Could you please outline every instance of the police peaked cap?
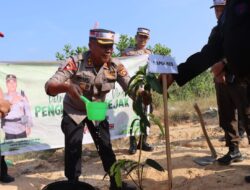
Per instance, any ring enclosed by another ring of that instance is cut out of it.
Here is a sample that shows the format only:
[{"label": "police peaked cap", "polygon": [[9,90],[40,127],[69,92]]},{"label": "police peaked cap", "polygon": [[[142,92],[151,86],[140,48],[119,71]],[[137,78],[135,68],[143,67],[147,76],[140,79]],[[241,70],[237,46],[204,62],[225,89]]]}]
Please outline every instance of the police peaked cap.
[{"label": "police peaked cap", "polygon": [[114,42],[114,40],[115,32],[111,31],[112,30],[100,29],[91,29],[89,34],[89,38],[92,39],[96,39],[98,43],[103,44],[113,44]]},{"label": "police peaked cap", "polygon": [[213,0],[214,3],[213,6],[209,7],[212,8],[214,8],[216,6],[224,6],[226,4],[226,0]]},{"label": "police peaked cap", "polygon": [[17,79],[15,75],[13,74],[10,74],[6,75],[6,81],[11,80],[16,80]]},{"label": "police peaked cap", "polygon": [[137,34],[139,35],[143,35],[148,36],[150,35],[150,30],[146,28],[139,27],[137,30]]}]

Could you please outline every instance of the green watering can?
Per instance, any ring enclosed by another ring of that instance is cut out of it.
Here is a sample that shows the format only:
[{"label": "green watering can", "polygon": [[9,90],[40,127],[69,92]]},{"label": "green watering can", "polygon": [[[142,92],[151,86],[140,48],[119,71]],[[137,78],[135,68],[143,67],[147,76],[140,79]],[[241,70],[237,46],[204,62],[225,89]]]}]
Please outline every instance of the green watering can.
[{"label": "green watering can", "polygon": [[89,120],[102,121],[106,118],[106,115],[108,106],[106,102],[91,102],[90,100],[83,96],[80,96],[81,100],[86,104],[87,116]]}]

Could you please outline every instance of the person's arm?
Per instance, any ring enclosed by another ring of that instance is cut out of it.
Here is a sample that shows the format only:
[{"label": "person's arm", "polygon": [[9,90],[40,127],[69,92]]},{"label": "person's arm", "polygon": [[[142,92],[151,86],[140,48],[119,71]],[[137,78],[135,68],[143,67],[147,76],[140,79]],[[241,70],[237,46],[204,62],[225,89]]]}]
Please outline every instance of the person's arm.
[{"label": "person's arm", "polygon": [[0,118],[3,117],[9,112],[11,107],[11,103],[8,101],[3,99],[3,93],[1,87],[0,89]]},{"label": "person's arm", "polygon": [[177,84],[181,86],[195,77],[210,67],[215,63],[221,59],[222,59],[224,55],[223,52],[223,48],[222,43],[223,41],[220,30],[219,31],[219,26],[216,26],[212,32],[210,36],[207,44],[203,47],[201,51],[192,55],[183,63],[178,66],[178,74],[173,74],[173,78],[177,83]]},{"label": "person's arm", "polygon": [[7,114],[10,110],[11,104],[9,101],[2,99],[0,99],[0,112],[1,116],[3,116]]},{"label": "person's arm", "polygon": [[80,100],[80,94],[81,90],[79,86],[72,84],[69,82],[70,78],[74,75],[77,70],[78,66],[76,63],[77,63],[77,60],[74,60],[74,58],[70,58],[64,62],[59,68],[53,76],[46,82],[45,86],[45,90],[47,94],[51,96],[55,96],[59,94],[60,93],[67,93],[73,98],[79,98]]}]

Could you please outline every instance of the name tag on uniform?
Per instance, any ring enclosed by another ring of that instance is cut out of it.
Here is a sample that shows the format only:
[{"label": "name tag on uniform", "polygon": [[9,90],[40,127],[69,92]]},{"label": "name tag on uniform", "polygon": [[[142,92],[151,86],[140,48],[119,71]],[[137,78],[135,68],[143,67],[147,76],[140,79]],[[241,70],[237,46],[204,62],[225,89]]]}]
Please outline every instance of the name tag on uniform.
[{"label": "name tag on uniform", "polygon": [[156,54],[150,54],[148,60],[148,71],[152,73],[178,73],[177,65],[173,57],[169,56],[158,55]]}]

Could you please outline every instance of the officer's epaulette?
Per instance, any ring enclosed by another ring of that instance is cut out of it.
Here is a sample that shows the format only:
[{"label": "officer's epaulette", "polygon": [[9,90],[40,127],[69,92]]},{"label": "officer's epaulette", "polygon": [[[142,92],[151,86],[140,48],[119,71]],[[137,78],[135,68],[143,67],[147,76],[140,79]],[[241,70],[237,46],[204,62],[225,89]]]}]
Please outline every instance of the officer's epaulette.
[{"label": "officer's epaulette", "polygon": [[76,61],[75,62],[77,63],[77,67],[79,68],[82,66],[80,65],[84,63],[84,59],[85,55],[84,53],[80,53],[75,56]]}]

